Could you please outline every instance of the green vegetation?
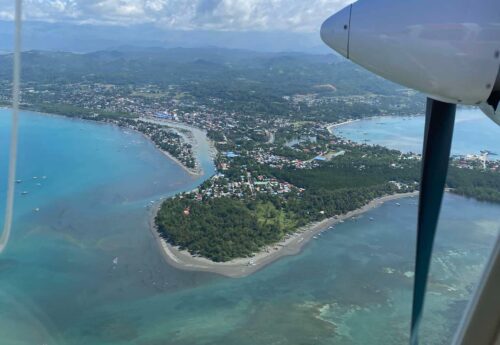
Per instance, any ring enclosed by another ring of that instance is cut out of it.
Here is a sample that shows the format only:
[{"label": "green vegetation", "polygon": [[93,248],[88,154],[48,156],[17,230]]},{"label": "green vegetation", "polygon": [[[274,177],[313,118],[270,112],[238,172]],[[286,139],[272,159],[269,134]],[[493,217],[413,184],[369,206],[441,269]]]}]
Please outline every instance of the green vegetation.
[{"label": "green vegetation", "polygon": [[57,104],[41,103],[36,106],[26,107],[29,110],[33,110],[45,113],[68,116],[69,117],[76,117],[85,119],[98,121],[119,119],[120,118],[134,118],[138,116],[127,113],[122,112],[102,111],[95,111],[88,109],[83,108],[69,104]]},{"label": "green vegetation", "polygon": [[[216,261],[226,261],[233,258],[249,256],[260,249],[264,245],[273,243],[279,240],[287,233],[293,230],[295,224],[286,213],[286,211],[277,209],[272,203],[259,200],[251,200],[245,201],[227,198],[220,198],[201,203],[183,199],[168,199],[163,205],[156,219],[157,224],[163,237],[173,244],[189,250],[191,253],[204,256]],[[189,208],[189,215],[185,215],[184,211]]]},{"label": "green vegetation", "polygon": [[[31,89],[23,94],[23,101],[38,110],[70,114],[58,104],[70,104],[91,110],[113,108],[105,100],[117,95],[158,103],[167,98],[209,105],[213,110],[231,113],[235,112],[249,117],[257,115],[267,118],[279,116],[290,117],[301,120],[334,121],[339,119],[389,114],[413,114],[424,108],[424,98],[420,95],[415,95],[344,60],[332,55],[315,55],[292,53],[263,53],[215,48],[199,49],[183,49],[179,48],[137,51],[102,51],[84,54],[61,52],[31,51],[23,53],[23,87]],[[0,60],[0,80],[5,81],[0,92],[0,98],[9,98],[12,63],[12,55],[1,55]],[[186,110],[185,106],[179,106],[180,111]],[[81,110],[84,117],[87,110]]]},{"label": "green vegetation", "polygon": [[[182,130],[173,131],[166,126],[150,123],[157,115],[205,129],[219,151],[216,163],[220,175],[204,182],[196,192],[185,193],[164,203],[156,220],[160,232],[171,243],[219,262],[250,255],[264,246],[273,244],[303,225],[359,208],[373,199],[383,195],[416,190],[420,173],[419,157],[382,148],[349,143],[333,136],[325,129],[329,123],[380,115],[411,115],[423,113],[425,98],[417,93],[386,81],[334,55],[313,55],[293,53],[262,53],[214,48],[198,49],[178,49],[103,51],[85,54],[33,51],[23,53],[22,107],[39,111],[113,123],[142,132],[161,149],[169,153],[188,168],[197,169],[188,133]],[[484,172],[478,162],[464,160],[461,164],[452,163],[447,186],[455,193],[487,201],[500,202],[500,173],[500,167],[493,164]],[[12,54],[0,55],[0,104],[9,104],[11,93]]]},{"label": "green vegetation", "polygon": [[174,129],[168,126],[162,125],[130,119],[120,118],[113,122],[119,125],[129,127],[144,134],[157,145],[158,148],[168,153],[182,163],[186,167],[193,170],[196,166],[196,161],[193,155],[192,145],[184,140],[183,136],[176,132],[182,133],[185,135],[190,135],[189,131],[182,129]]},{"label": "green vegetation", "polygon": [[[156,219],[156,223],[162,236],[172,244],[188,250],[192,254],[204,256],[215,261],[225,261],[239,257],[248,257],[267,245],[271,245],[281,240],[287,234],[295,232],[301,226],[360,208],[375,198],[396,193],[409,192],[417,189],[420,175],[420,161],[396,151],[377,146],[362,146],[354,145],[342,147],[349,152],[344,156],[340,156],[313,169],[298,169],[291,167],[279,169],[256,164],[250,157],[240,157],[234,160],[230,169],[224,172],[228,180],[236,180],[241,174],[243,168],[261,175],[272,176],[293,185],[297,188],[283,195],[267,194],[247,194],[243,197],[202,198],[203,200],[194,200],[187,195],[181,195],[166,201],[162,206]],[[448,180],[448,186],[455,193],[491,202],[500,202],[500,174],[495,172],[486,172],[479,170],[460,169],[452,164]],[[207,181],[200,188],[205,189],[212,185]],[[189,209],[189,215],[184,214],[185,209]]]},{"label": "green vegetation", "polygon": [[[276,176],[280,180],[291,182],[306,191],[281,195],[259,194],[242,198],[229,197],[213,198],[197,201],[181,196],[165,201],[160,210],[156,219],[156,223],[162,236],[172,244],[188,250],[193,254],[200,255],[216,261],[226,261],[234,258],[250,256],[264,246],[275,243],[288,234],[309,223],[357,209],[377,197],[398,192],[414,190],[415,185],[405,169],[381,168],[389,161],[399,159],[395,152],[380,148],[354,149],[348,158],[337,160],[320,168],[309,170],[290,169],[279,170],[261,166],[259,173]],[[249,159],[240,158],[240,164],[236,164],[227,172],[227,176],[239,176],[241,167],[250,165]],[[395,178],[407,181],[411,184],[399,189],[389,181]],[[369,152],[379,158],[362,158],[363,152]],[[205,188],[209,186],[207,182],[199,188]],[[367,167],[360,170],[362,165]],[[189,211],[187,216],[185,210]]]},{"label": "green vegetation", "polygon": [[453,188],[453,193],[474,198],[481,201],[485,201],[497,203],[500,203],[500,174],[496,172],[464,169],[460,169],[453,166],[449,171],[447,183],[448,187]]}]

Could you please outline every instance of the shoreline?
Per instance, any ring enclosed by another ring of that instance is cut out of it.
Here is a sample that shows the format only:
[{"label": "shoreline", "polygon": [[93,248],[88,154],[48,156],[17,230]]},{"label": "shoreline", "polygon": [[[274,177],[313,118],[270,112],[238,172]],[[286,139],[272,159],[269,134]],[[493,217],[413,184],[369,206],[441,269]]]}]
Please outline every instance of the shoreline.
[{"label": "shoreline", "polygon": [[[190,175],[196,177],[204,176],[204,172],[200,161],[195,156],[195,164],[198,165],[194,168],[190,168],[185,165],[178,159],[168,152],[162,149],[157,145],[154,142],[148,135],[139,131],[135,130],[137,132],[141,134],[149,141],[153,144],[158,151],[174,162]],[[194,138],[189,138],[188,143],[192,145],[193,148],[199,144]],[[171,128],[179,134],[179,130],[174,126],[170,126],[167,124],[163,123],[160,125],[164,125]],[[149,122],[142,120],[139,116],[138,121]],[[127,127],[128,130],[132,128]],[[155,123],[157,122],[152,122]],[[190,126],[185,126],[188,127]]]},{"label": "shoreline", "polygon": [[[138,121],[157,124],[166,126],[176,131],[180,135],[184,137],[188,137],[188,141],[192,146],[194,152],[200,144],[196,139],[193,131],[197,130],[203,132],[206,138],[210,159],[214,160],[217,154],[217,150],[213,142],[206,135],[206,131],[200,128],[184,123],[173,122],[168,120],[159,120],[140,117],[139,116]],[[201,159],[195,156],[195,160],[197,167],[193,168],[189,168],[186,166],[179,160],[173,156],[168,152],[163,150],[154,143],[146,134],[139,132],[145,136],[149,141],[151,141],[158,150],[183,168],[186,172],[193,176],[198,177],[203,176],[205,173],[201,163]],[[179,132],[180,129],[182,129],[190,131],[191,136],[185,136]]]},{"label": "shoreline", "polygon": [[191,169],[186,166],[179,160],[168,152],[163,150],[158,146],[157,146],[151,138],[147,135],[137,130],[132,129],[128,127],[127,128],[128,130],[132,130],[140,134],[154,145],[157,150],[175,163],[179,166],[186,172],[190,175],[194,177],[199,177],[204,175],[204,171],[201,167],[201,163],[196,160],[196,163],[200,166],[197,168]]},{"label": "shoreline", "polygon": [[152,206],[150,213],[149,220],[150,230],[155,238],[165,260],[168,264],[178,269],[192,271],[209,272],[232,278],[242,278],[254,273],[259,270],[283,257],[299,254],[305,246],[313,237],[322,232],[335,225],[362,214],[381,205],[386,202],[403,198],[418,196],[418,191],[414,192],[393,194],[374,199],[362,207],[344,214],[325,219],[319,222],[312,223],[300,228],[294,233],[287,236],[281,241],[272,245],[268,245],[252,257],[246,258],[239,258],[224,262],[215,262],[203,257],[196,257],[192,255],[186,250],[182,251],[166,242],[160,235],[156,228],[155,219],[157,213],[163,202],[159,202]]},{"label": "shoreline", "polygon": [[349,120],[337,123],[330,124],[326,125],[326,128],[330,134],[334,134],[334,130],[332,129],[343,126],[359,121],[359,119],[352,119],[350,120]]},{"label": "shoreline", "polygon": [[[187,167],[179,160],[173,156],[168,152],[163,150],[158,147],[157,148],[158,150],[166,156],[177,164],[184,170],[189,174],[195,177],[199,177],[204,175],[204,172],[201,166],[197,168],[192,169]],[[198,162],[197,163],[200,165]]]},{"label": "shoreline", "polygon": [[363,120],[369,120],[389,118],[409,118],[425,116],[425,114],[417,113],[416,114],[400,115],[378,115],[370,116],[358,119],[353,119],[337,123],[329,124],[324,127],[328,130],[329,134],[335,135],[334,129],[354,123]]},{"label": "shoreline", "polygon": [[[70,120],[77,121],[81,121],[88,122],[93,124],[113,126],[119,129],[132,131],[142,136],[147,140],[152,143],[159,152],[163,154],[168,158],[173,161],[189,174],[194,177],[199,177],[205,175],[199,159],[194,159],[199,166],[193,169],[187,167],[179,160],[166,151],[163,150],[155,144],[153,140],[147,135],[135,129],[131,128],[127,126],[123,127],[113,122],[97,120],[88,119],[76,116],[71,116],[60,114],[47,113],[35,110],[25,109],[20,109],[20,111],[31,113],[35,115],[45,116],[50,117],[61,117]],[[209,139],[207,137],[207,141],[210,147],[210,152],[215,148]],[[11,110],[11,108],[7,106],[0,106],[0,109]],[[182,123],[186,127],[194,129],[198,129],[198,128]],[[176,126],[170,126],[171,129],[177,130]],[[190,144],[197,144],[194,139]],[[168,126],[170,124],[164,124]]]}]

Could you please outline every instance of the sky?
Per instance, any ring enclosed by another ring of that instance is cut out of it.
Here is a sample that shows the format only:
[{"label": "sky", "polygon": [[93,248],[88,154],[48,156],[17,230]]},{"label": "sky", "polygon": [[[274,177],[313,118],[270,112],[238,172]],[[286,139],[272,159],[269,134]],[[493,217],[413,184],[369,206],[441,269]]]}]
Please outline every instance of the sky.
[{"label": "sky", "polygon": [[[158,28],[169,30],[197,30],[220,31],[249,31],[266,32],[279,31],[308,33],[318,31],[321,23],[331,14],[349,4],[352,0],[24,0],[24,19],[28,21],[39,21],[53,23],[64,23],[98,25],[128,26],[142,24],[152,25]],[[14,5],[14,0],[0,0],[0,20],[11,21],[13,17]]]}]

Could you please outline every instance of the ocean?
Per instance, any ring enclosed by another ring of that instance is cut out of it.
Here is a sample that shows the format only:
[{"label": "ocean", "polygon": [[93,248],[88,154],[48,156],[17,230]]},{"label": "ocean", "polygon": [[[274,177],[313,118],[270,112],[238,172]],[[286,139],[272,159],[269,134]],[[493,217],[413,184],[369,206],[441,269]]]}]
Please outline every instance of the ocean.
[{"label": "ocean", "polygon": [[[422,150],[425,116],[402,117],[387,117],[376,117],[364,119],[340,126],[334,129],[335,134],[360,143],[377,144],[402,151],[420,153]],[[478,109],[462,108],[457,110],[452,148],[452,155],[478,154],[485,149],[498,155],[490,157],[500,159],[500,127],[491,120]]]},{"label": "ocean", "polygon": [[[21,117],[18,177],[13,234],[8,247],[0,256],[0,344],[70,344],[142,345],[171,344],[400,344],[408,339],[415,241],[416,199],[409,198],[387,203],[357,218],[338,225],[307,245],[301,254],[284,258],[245,278],[231,279],[213,274],[178,270],[166,264],[148,227],[151,202],[194,187],[214,172],[202,133],[195,133],[199,143],[198,154],[205,172],[204,176],[192,177],[162,154],[140,134],[114,126],[60,117],[23,112]],[[425,344],[448,344],[500,229],[499,206],[447,194],[444,201],[433,264],[423,334]],[[3,213],[8,150],[9,111],[0,109],[0,205]]]}]

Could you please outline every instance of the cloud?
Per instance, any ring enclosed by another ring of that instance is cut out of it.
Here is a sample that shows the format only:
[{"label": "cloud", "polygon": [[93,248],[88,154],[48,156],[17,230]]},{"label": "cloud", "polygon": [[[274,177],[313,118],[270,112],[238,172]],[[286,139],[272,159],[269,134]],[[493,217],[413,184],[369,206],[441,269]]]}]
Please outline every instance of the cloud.
[{"label": "cloud", "polygon": [[[54,22],[65,22],[114,25],[123,25],[127,26],[132,24],[153,23],[158,26],[170,29],[193,30],[197,29],[208,30],[235,31],[289,31],[308,32],[317,31],[321,22],[330,14],[348,4],[351,0],[24,0],[24,16],[26,20],[36,20]],[[13,15],[13,0],[0,0],[0,19],[10,19]]]}]

